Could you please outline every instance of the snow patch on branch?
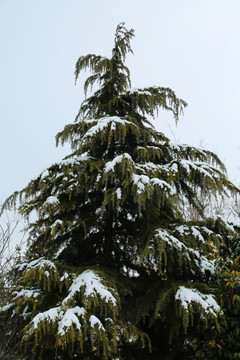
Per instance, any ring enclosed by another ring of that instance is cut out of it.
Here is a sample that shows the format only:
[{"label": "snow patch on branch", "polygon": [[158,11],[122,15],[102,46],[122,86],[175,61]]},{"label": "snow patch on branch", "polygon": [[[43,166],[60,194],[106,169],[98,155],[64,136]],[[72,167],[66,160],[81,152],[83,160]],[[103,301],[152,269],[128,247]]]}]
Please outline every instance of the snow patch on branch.
[{"label": "snow patch on branch", "polygon": [[15,291],[14,294],[16,294],[15,298],[23,297],[28,298],[35,298],[39,296],[40,294],[39,290],[25,289],[20,290],[22,291]]},{"label": "snow patch on branch", "polygon": [[121,188],[117,188],[116,191],[117,199],[120,200],[121,200],[122,194]]},{"label": "snow patch on branch", "polygon": [[163,180],[161,180],[157,178],[153,178],[149,181],[154,185],[156,185],[166,190],[167,189],[170,193],[170,195],[174,195],[176,192],[174,188],[165,181]]},{"label": "snow patch on branch", "polygon": [[220,306],[219,306],[211,293],[210,295],[203,294],[197,290],[184,287],[185,286],[180,286],[177,292],[176,291],[175,299],[180,301],[183,308],[187,310],[192,303],[196,303],[198,304],[204,309],[205,313],[210,314],[214,316],[217,316],[217,314],[220,310]]},{"label": "snow patch on branch", "polygon": [[73,165],[77,163],[79,163],[90,160],[94,160],[94,158],[88,155],[87,156],[87,152],[84,153],[76,156],[75,154],[73,157],[68,157],[62,160],[60,164],[61,165]]},{"label": "snow patch on branch", "polygon": [[186,246],[186,245],[182,243],[182,242],[172,235],[166,230],[162,229],[157,229],[156,231],[156,235],[158,236],[164,241],[171,246],[172,246],[177,249],[184,250],[182,249],[189,250]]},{"label": "snow patch on branch", "polygon": [[46,199],[45,204],[55,204],[59,203],[59,201],[57,197],[55,196],[50,196]]},{"label": "snow patch on branch", "polygon": [[133,184],[137,186],[137,193],[140,194],[146,191],[146,186],[151,186],[151,185],[155,186],[155,185],[160,187],[161,188],[170,192],[170,195],[172,195],[176,192],[175,191],[166,181],[156,178],[152,178],[150,179],[147,175],[143,175],[133,174],[132,178],[133,180]]},{"label": "snow patch on branch", "polygon": [[202,235],[198,229],[194,226],[191,227],[191,228],[193,236],[198,238],[200,241],[204,243],[205,241]]},{"label": "snow patch on branch", "polygon": [[135,124],[127,120],[124,120],[117,116],[112,116],[110,117],[105,117],[98,119],[85,120],[86,123],[93,123],[97,122],[97,124],[93,126],[87,131],[83,137],[83,140],[87,139],[85,138],[91,137],[95,135],[100,132],[104,131],[105,128],[110,124],[112,125],[111,130],[115,130],[116,126],[116,124],[126,125],[127,124],[135,125],[136,126]]},{"label": "snow patch on branch", "polygon": [[204,237],[203,236],[200,231],[200,229],[204,231],[208,236],[212,234],[214,232],[203,226],[199,227],[200,226],[188,226],[190,227],[183,225],[176,227],[176,229],[180,235],[189,235],[191,234],[201,242],[204,243],[205,241]]},{"label": "snow patch on branch", "polygon": [[68,329],[74,325],[79,331],[81,327],[81,325],[77,316],[76,315],[80,316],[84,316],[86,311],[85,310],[83,307],[75,306],[77,307],[67,309],[66,313],[63,316],[59,323],[58,328],[58,334],[62,335],[63,336],[68,330]]},{"label": "snow patch on branch", "polygon": [[212,166],[205,162],[195,161],[196,162],[189,160],[183,159],[179,161],[179,165],[186,170],[187,174],[189,175],[192,171],[196,171],[209,178],[215,179],[213,178],[219,177],[219,175],[216,170],[216,169],[212,167]]},{"label": "snow patch on branch", "polygon": [[4,312],[9,310],[9,309],[15,305],[14,303],[9,303],[3,306],[0,306],[0,312]]},{"label": "snow patch on branch", "polygon": [[126,159],[132,162],[133,162],[132,158],[128,153],[124,153],[124,154],[117,156],[111,161],[110,161],[105,164],[104,171],[104,172],[108,173],[106,172],[114,171],[115,166],[123,161],[123,159]]},{"label": "snow patch on branch", "polygon": [[33,334],[35,330],[39,327],[40,323],[46,322],[46,321],[50,323],[54,323],[58,322],[58,334],[62,336],[74,325],[80,331],[81,325],[78,317],[85,315],[86,310],[82,307],[77,306],[73,308],[69,308],[65,311],[60,307],[55,307],[48,310],[40,313],[36,315],[33,319],[31,328],[27,331],[26,336]]},{"label": "snow patch on branch", "polygon": [[[212,274],[214,273],[215,269],[214,264],[204,256],[197,251],[192,248],[187,247],[185,244],[175,237],[168,232],[167,230],[163,229],[157,229],[156,231],[156,235],[160,237],[160,239],[164,241],[169,245],[174,248],[178,250],[184,251],[184,252],[186,256],[189,261],[191,260],[190,255],[195,258],[193,260],[198,267],[200,272],[204,275],[206,271],[209,271],[211,275]],[[185,226],[179,226],[178,229],[179,233],[179,227],[181,231],[183,229],[181,228],[189,229]]]},{"label": "snow patch on branch", "polygon": [[149,91],[136,88],[133,88],[129,89],[126,93],[122,93],[119,95],[135,94],[143,95],[152,96],[151,92]]},{"label": "snow patch on branch", "polygon": [[29,332],[29,334],[33,333],[33,331],[37,329],[40,323],[44,321],[52,322],[56,322],[58,319],[62,317],[64,312],[63,311],[60,307],[55,307],[43,312],[42,312],[38,314],[34,317],[32,321],[33,325],[28,332]]},{"label": "snow patch on branch", "polygon": [[32,269],[38,267],[42,269],[46,267],[48,267],[52,269],[56,269],[56,267],[54,263],[49,260],[45,260],[43,257],[32,261],[29,263],[23,263],[19,265],[17,265],[17,267],[19,271]]},{"label": "snow patch on branch", "polygon": [[64,280],[69,278],[69,274],[66,272],[61,276],[60,280],[61,282],[64,281]]},{"label": "snow patch on branch", "polygon": [[190,163],[192,166],[192,162],[187,160],[181,160],[180,162],[181,166],[185,169],[188,174],[190,174]]},{"label": "snow patch on branch", "polygon": [[145,186],[150,184],[150,179],[149,177],[145,175],[141,175],[133,174],[132,178],[133,180],[134,185],[138,186],[137,187],[137,193],[140,194],[144,192],[145,190]]},{"label": "snow patch on branch", "polygon": [[117,301],[115,297],[112,294],[107,288],[106,286],[102,284],[100,276],[93,271],[92,270],[88,270],[86,271],[85,271],[76,278],[69,289],[69,293],[67,297],[62,301],[63,305],[65,304],[74,297],[76,293],[79,293],[84,287],[84,291],[86,298],[91,297],[100,296],[101,299],[108,303],[110,302],[114,305],[116,305]]},{"label": "snow patch on branch", "polygon": [[58,225],[62,226],[63,222],[62,220],[58,219],[56,220],[55,221],[51,226],[51,228],[52,228]]},{"label": "snow patch on branch", "polygon": [[105,331],[105,329],[102,324],[100,320],[94,315],[91,315],[89,319],[90,325],[92,327],[98,326],[100,330],[101,329]]}]

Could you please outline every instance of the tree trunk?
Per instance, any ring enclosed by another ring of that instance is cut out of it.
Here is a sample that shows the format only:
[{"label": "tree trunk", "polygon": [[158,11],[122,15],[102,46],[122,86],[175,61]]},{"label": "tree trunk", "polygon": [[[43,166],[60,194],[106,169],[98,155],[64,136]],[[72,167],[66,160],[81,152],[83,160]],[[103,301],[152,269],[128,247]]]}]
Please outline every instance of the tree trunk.
[{"label": "tree trunk", "polygon": [[113,239],[113,211],[111,207],[109,206],[107,206],[106,211],[106,216],[105,233],[104,252],[104,261],[106,262],[105,265],[111,265],[112,263],[112,259]]}]

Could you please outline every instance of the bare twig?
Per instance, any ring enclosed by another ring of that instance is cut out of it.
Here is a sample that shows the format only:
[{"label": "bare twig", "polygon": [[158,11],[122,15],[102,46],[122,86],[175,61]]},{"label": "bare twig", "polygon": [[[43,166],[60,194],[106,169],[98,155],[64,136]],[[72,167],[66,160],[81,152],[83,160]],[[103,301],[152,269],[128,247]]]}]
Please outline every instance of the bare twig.
[{"label": "bare twig", "polygon": [[[20,217],[10,217],[5,214],[6,218],[5,222],[0,225],[0,307],[7,303],[9,295],[13,292],[11,279],[13,275],[15,266],[21,256],[21,252],[24,247],[24,234],[19,231],[22,224]],[[0,320],[1,321],[0,325],[1,329],[0,336],[0,359],[5,360],[18,360],[18,353],[19,345],[16,341],[16,335],[18,331],[18,327],[17,322],[11,321],[5,321],[8,319],[4,319],[4,314],[2,313]]]}]

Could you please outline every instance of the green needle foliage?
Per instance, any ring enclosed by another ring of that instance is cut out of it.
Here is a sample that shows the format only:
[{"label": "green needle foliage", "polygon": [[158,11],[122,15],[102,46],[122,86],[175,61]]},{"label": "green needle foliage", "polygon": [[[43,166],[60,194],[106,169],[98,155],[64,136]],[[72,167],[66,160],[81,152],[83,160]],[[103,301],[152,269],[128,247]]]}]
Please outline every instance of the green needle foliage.
[{"label": "green needle foliage", "polygon": [[219,322],[221,330],[219,333],[212,325],[203,336],[192,339],[194,359],[209,359],[216,360],[221,359],[232,360],[240,358],[240,343],[239,339],[240,331],[240,265],[239,261],[240,257],[239,236],[240,229],[235,226],[230,233],[225,235],[225,239],[227,242],[227,249],[222,249],[222,255],[216,260],[216,270],[215,283],[218,289],[218,298],[222,311],[219,317]]},{"label": "green needle foliage", "polygon": [[[18,321],[21,359],[122,359],[187,359],[189,333],[200,337],[211,323],[217,327],[219,307],[214,296],[214,264],[212,260],[223,242],[227,230],[226,225],[221,219],[208,219],[197,222],[185,221],[181,205],[186,202],[202,213],[198,194],[217,195],[235,193],[239,190],[226,178],[224,166],[214,153],[185,145],[173,145],[165,135],[156,131],[149,118],[156,118],[162,109],[171,111],[176,122],[187,104],[176,96],[170,88],[153,87],[131,90],[130,71],[124,64],[127,53],[132,52],[130,41],[135,34],[122,23],[117,26],[111,58],[93,55],[81,56],[76,63],[75,75],[76,81],[83,70],[89,69],[91,74],[84,83],[85,99],[81,105],[74,123],[66,126],[56,137],[57,143],[71,142],[72,153],[59,163],[54,164],[29,183],[23,190],[12,195],[5,203],[3,209],[20,203],[19,212],[27,218],[33,213],[37,214],[36,220],[29,223],[29,241],[25,260],[17,266],[14,281],[16,291],[12,293],[10,300],[2,308],[2,316]],[[96,84],[98,89],[87,98],[88,93]]]}]

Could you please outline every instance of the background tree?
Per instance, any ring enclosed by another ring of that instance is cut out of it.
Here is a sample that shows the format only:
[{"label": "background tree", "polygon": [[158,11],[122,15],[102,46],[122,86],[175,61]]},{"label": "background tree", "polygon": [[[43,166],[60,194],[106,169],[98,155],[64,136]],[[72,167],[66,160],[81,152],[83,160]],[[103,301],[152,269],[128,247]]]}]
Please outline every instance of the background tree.
[{"label": "background tree", "polygon": [[[0,225],[0,306],[6,303],[15,289],[12,283],[14,270],[14,266],[18,263],[21,255],[20,251],[24,244],[24,235],[19,233],[21,218],[12,216],[5,219],[1,218],[2,222]],[[0,358],[3,360],[9,360],[13,359],[16,360],[19,350],[19,342],[16,342],[16,337],[18,334],[18,328],[16,320],[11,322],[1,319],[0,326],[1,330],[0,343]],[[16,243],[16,237],[18,237],[18,241]]]},{"label": "background tree", "polygon": [[[99,358],[104,359],[187,359],[189,333],[199,336],[209,324],[216,324],[220,308],[213,295],[215,270],[212,259],[218,250],[227,229],[220,219],[210,219],[199,221],[186,221],[180,205],[183,198],[194,208],[201,212],[200,195],[235,193],[239,190],[226,178],[224,165],[214,153],[185,145],[173,145],[163,134],[156,131],[148,117],[155,118],[161,109],[171,111],[176,122],[186,105],[170,88],[152,87],[131,90],[130,73],[124,63],[127,52],[131,52],[130,41],[134,33],[122,24],[117,26],[111,58],[91,54],[78,58],[75,71],[76,80],[82,70],[89,68],[92,73],[84,83],[86,98],[81,105],[74,124],[67,125],[57,136],[57,144],[70,141],[73,152],[59,163],[54,164],[29,183],[27,187],[11,196],[5,203],[3,209],[20,202],[19,212],[27,217],[35,210],[38,215],[37,220],[29,224],[29,244],[26,255],[27,261],[20,264],[16,272],[16,284],[18,291],[14,293],[5,313],[13,319],[17,318],[21,325],[20,336],[25,359],[55,358],[66,359],[77,357],[85,359]],[[98,88],[90,97],[86,96],[96,82]]]}]

